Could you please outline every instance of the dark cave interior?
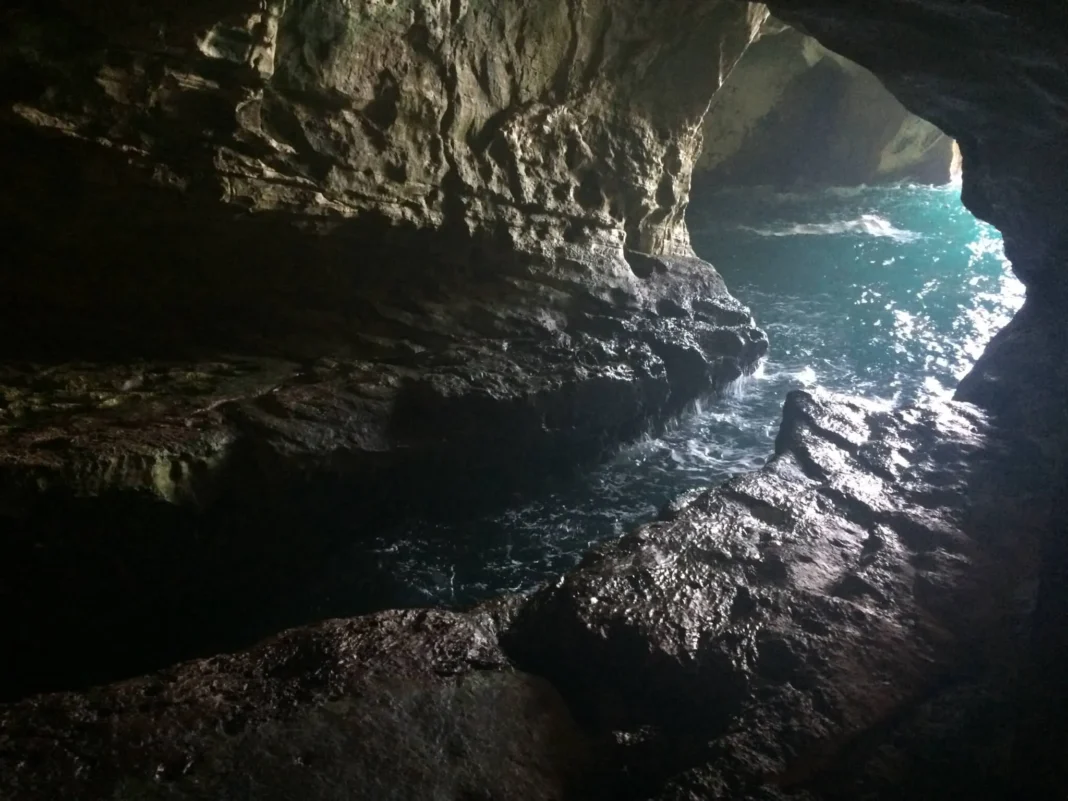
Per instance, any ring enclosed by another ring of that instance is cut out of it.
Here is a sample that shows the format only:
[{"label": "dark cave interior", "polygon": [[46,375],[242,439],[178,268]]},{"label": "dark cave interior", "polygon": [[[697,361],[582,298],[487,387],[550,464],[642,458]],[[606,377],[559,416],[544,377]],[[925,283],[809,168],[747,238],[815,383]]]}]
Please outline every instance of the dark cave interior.
[{"label": "dark cave interior", "polygon": [[[182,799],[739,799],[743,801],[1068,798],[1068,478],[1063,469],[1066,436],[1068,7],[1040,1],[777,0],[764,6],[727,0],[497,0],[230,0],[226,2],[17,0],[1,9],[0,211],[8,223],[0,302],[0,794],[11,801]],[[651,519],[593,545],[575,566],[548,583],[464,606],[386,609],[329,621],[278,609],[337,559],[346,539],[369,538],[412,515],[444,519],[460,531],[477,512],[570,483],[630,442],[660,433],[757,370],[777,344],[701,251],[692,221],[703,196],[726,186],[777,189],[947,183],[960,162],[964,206],[998,230],[1027,300],[958,385],[955,397],[895,406],[803,389],[788,394],[767,464],[697,490]]]}]

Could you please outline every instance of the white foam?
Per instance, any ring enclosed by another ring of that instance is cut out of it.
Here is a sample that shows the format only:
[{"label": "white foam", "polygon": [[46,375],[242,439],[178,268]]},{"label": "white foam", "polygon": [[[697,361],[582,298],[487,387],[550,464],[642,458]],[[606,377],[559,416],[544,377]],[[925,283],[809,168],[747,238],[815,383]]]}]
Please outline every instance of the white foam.
[{"label": "white foam", "polygon": [[887,238],[900,242],[911,242],[920,239],[921,235],[914,232],[896,228],[887,218],[874,214],[863,214],[856,219],[844,221],[834,221],[823,223],[798,223],[779,228],[756,228],[741,226],[741,230],[747,230],[762,236],[782,237],[789,236],[825,236],[851,234]]},{"label": "white foam", "polygon": [[811,366],[807,366],[793,374],[794,379],[804,387],[812,387],[816,385],[818,381],[818,376],[815,370]]}]

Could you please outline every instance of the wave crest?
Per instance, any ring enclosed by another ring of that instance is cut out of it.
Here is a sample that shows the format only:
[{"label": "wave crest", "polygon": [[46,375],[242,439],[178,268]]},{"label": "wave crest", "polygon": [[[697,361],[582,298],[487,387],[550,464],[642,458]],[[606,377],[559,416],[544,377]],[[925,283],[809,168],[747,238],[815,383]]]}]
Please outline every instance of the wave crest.
[{"label": "wave crest", "polygon": [[887,218],[874,214],[863,214],[856,219],[843,221],[834,221],[823,223],[797,223],[778,228],[757,228],[742,226],[740,228],[762,236],[772,236],[777,237],[810,235],[821,236],[849,234],[888,238],[901,242],[911,242],[923,238],[918,233],[897,228]]}]

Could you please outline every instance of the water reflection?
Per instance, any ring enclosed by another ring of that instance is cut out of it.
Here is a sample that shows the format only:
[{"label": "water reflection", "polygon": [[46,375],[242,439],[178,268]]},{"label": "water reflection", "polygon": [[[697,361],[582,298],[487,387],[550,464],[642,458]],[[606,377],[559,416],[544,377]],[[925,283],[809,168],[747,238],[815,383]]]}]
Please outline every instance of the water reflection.
[{"label": "water reflection", "polygon": [[315,599],[321,614],[353,614],[373,607],[467,602],[527,588],[564,572],[596,541],[620,535],[675,496],[760,466],[772,449],[783,398],[790,389],[819,387],[900,403],[927,396],[947,396],[979,356],[984,345],[1023,303],[1023,286],[1012,276],[995,229],[974,219],[960,204],[959,189],[894,188],[781,195],[758,190],[725,194],[692,211],[693,241],[700,255],[717,265],[734,292],[752,308],[771,339],[771,359],[722,400],[709,405],[661,437],[646,439],[622,450],[607,464],[566,489],[461,526],[446,527],[419,521],[382,534],[369,544],[354,547],[321,582]]}]

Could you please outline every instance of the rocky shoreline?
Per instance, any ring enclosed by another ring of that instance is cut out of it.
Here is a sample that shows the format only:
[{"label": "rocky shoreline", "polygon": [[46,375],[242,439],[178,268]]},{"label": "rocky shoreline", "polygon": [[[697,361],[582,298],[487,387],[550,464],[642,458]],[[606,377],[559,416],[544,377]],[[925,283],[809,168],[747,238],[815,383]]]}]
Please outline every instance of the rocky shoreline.
[{"label": "rocky shoreline", "polygon": [[[1063,635],[1058,512],[1064,438],[1064,313],[1068,15],[1062,3],[774,1],[775,15],[871,70],[907,107],[960,143],[966,206],[999,228],[1030,300],[950,403],[894,410],[798,392],[788,397],[774,459],[592,553],[550,587],[465,611],[392,611],[287,631],[241,652],[232,629],[329,555],[339,516],[365,524],[454,497],[460,487],[515,486],[598,456],[750,370],[768,346],[749,313],[691,250],[684,215],[708,105],[765,24],[768,9],[731,0],[475,2],[471,0],[162,0],[151,8],[126,1],[14,0],[0,11],[0,145],[0,212],[11,229],[0,279],[0,685],[0,797],[14,801],[185,799],[725,799],[744,801],[1020,797],[1021,745],[1044,730],[1014,725],[1068,705],[1055,656]],[[1035,634],[1026,629],[1040,575]],[[1053,730],[1047,751],[1063,750],[1063,730]]]},{"label": "rocky shoreline", "polygon": [[[0,563],[20,566],[5,582],[3,638],[12,644],[0,673],[4,697],[121,677],[265,636],[253,610],[318,571],[341,540],[419,514],[470,513],[602,457],[608,451],[681,413],[693,400],[711,395],[754,368],[767,349],[767,339],[706,262],[645,257],[650,273],[616,304],[569,292],[565,307],[538,326],[528,319],[522,290],[482,304],[474,291],[436,316],[410,313],[409,331],[394,344],[415,350],[436,321],[446,344],[390,359],[326,358],[304,363],[277,358],[66,365],[4,370],[0,475],[3,497]],[[456,308],[467,308],[467,319],[450,319]],[[472,318],[483,326],[481,339],[471,332]],[[231,629],[253,631],[234,639]],[[72,665],[67,653],[85,654]]]},{"label": "rocky shoreline", "polygon": [[[1052,492],[1010,465],[1033,464],[1036,454],[1000,434],[976,408],[956,401],[890,411],[855,400],[795,393],[788,398],[774,457],[765,468],[708,491],[668,521],[649,524],[590,553],[574,571],[529,596],[503,599],[460,613],[418,609],[329,622],[280,634],[247,652],[187,663],[151,676],[79,693],[47,695],[0,707],[0,787],[10,799],[218,798],[237,791],[251,776],[263,784],[255,798],[285,798],[289,788],[315,786],[315,798],[338,798],[381,781],[400,797],[487,798],[771,798],[806,791],[820,798],[855,798],[905,780],[928,790],[947,780],[912,761],[915,749],[950,748],[971,716],[1005,714],[991,683],[1015,671]],[[1006,780],[1005,760],[985,766],[984,782]],[[938,709],[950,696],[957,720],[941,720]],[[399,737],[405,755],[380,764]],[[991,752],[1004,753],[994,730]]]}]

